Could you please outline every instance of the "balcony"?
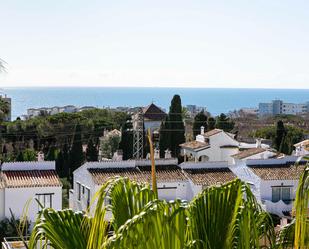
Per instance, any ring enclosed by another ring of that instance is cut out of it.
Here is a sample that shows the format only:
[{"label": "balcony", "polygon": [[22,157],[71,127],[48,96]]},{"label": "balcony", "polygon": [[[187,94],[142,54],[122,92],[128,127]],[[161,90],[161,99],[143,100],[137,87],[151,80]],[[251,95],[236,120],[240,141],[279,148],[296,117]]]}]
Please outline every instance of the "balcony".
[{"label": "balcony", "polygon": [[266,207],[266,211],[270,213],[275,214],[281,217],[285,216],[284,215],[284,213],[289,212],[292,210],[293,204],[293,200],[289,201],[290,202],[279,200],[278,202],[274,202],[267,200],[262,200],[262,204]]}]

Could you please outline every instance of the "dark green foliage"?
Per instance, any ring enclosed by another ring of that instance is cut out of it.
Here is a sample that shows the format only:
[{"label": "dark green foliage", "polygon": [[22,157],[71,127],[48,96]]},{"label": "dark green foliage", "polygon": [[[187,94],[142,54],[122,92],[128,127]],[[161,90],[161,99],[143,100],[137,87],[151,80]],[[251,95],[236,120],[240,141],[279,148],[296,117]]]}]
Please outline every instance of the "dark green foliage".
[{"label": "dark green foliage", "polygon": [[281,123],[278,122],[276,128],[275,126],[271,126],[259,129],[253,134],[253,137],[258,138],[263,138],[272,140],[273,144],[273,145],[278,151],[283,153],[286,154],[291,154],[294,149],[294,144],[298,143],[304,139],[304,131],[300,129],[293,126],[284,126],[284,124],[280,122]]},{"label": "dark green foliage", "polygon": [[56,147],[55,145],[51,145],[48,150],[48,154],[47,152],[45,159],[47,161],[55,161],[57,159],[59,152],[59,151]]},{"label": "dark green foliage", "polygon": [[[16,227],[19,227],[21,222],[20,220],[16,220],[13,218],[7,219],[9,218],[6,218],[0,221],[0,245],[2,241],[3,242],[4,237],[18,237],[21,235],[17,232]],[[28,221],[26,221],[24,228],[23,236],[25,236],[29,235],[30,229],[29,231],[30,226],[30,222]]]},{"label": "dark green foliage", "polygon": [[56,168],[57,172],[60,177],[64,177],[69,178],[69,174],[70,170],[69,169],[70,165],[69,158],[69,148],[67,144],[65,143],[63,147],[60,151],[57,158],[56,163]]},{"label": "dark green foliage", "polygon": [[86,153],[86,160],[89,161],[97,161],[98,159],[98,151],[95,145],[94,144],[92,139],[89,139],[87,146]]},{"label": "dark green foliage", "polygon": [[276,131],[275,144],[275,148],[278,150],[280,150],[280,147],[286,134],[286,131],[282,120],[280,120],[277,122]]},{"label": "dark green foliage", "polygon": [[221,129],[227,132],[231,131],[234,127],[234,123],[231,119],[224,114],[222,113],[217,117],[216,122],[215,128]]},{"label": "dark green foliage", "polygon": [[207,122],[208,118],[205,114],[203,110],[197,114],[194,118],[193,127],[193,133],[194,139],[199,133],[200,135],[201,128],[203,125],[205,132],[208,128],[208,124]]},{"label": "dark green foliage", "polygon": [[119,145],[119,147],[123,152],[123,159],[126,160],[131,159],[133,156],[133,130],[132,119],[131,115],[128,115],[126,119],[126,121],[123,125],[121,131],[121,141]]},{"label": "dark green foliage", "polygon": [[207,124],[208,124],[207,128],[209,128],[206,130],[211,130],[215,129],[216,121],[213,117],[209,117],[208,120]]},{"label": "dark green foliage", "polygon": [[4,120],[6,116],[9,112],[9,103],[0,97],[0,122]]},{"label": "dark green foliage", "polygon": [[100,136],[102,136],[104,130],[119,129],[125,121],[127,116],[126,112],[118,112],[105,109],[93,109],[75,113],[61,113],[49,116],[41,116],[29,119],[30,120],[17,120],[13,122],[5,122],[1,124],[1,128],[0,143],[5,144],[12,144],[14,150],[8,152],[11,154],[10,159],[15,159],[20,151],[24,149],[21,145],[27,147],[27,144],[33,143],[36,151],[44,151],[46,156],[50,150],[50,146],[55,146],[60,151],[65,143],[72,144],[75,130],[75,126],[77,123],[81,125],[81,137],[84,141],[88,141],[89,137],[93,139],[93,143],[98,146]]},{"label": "dark green foliage", "polygon": [[37,160],[37,156],[36,152],[32,149],[26,149],[22,151],[19,151],[19,152],[16,158],[16,161],[22,162],[23,161],[35,161]]},{"label": "dark green foliage", "polygon": [[82,144],[81,129],[81,128],[80,124],[77,124],[75,128],[75,131],[73,140],[70,152],[69,160],[70,162],[70,176],[72,176],[73,171],[77,169],[79,167],[84,163],[84,156]]},{"label": "dark green foliage", "polygon": [[180,153],[180,149],[179,145],[184,142],[185,142],[185,132],[184,123],[182,117],[182,110],[181,99],[179,95],[174,95],[173,99],[172,99],[168,117],[165,121],[162,127],[163,128],[164,128],[160,134],[160,153],[162,154],[166,148],[170,149],[173,157],[178,157]]}]

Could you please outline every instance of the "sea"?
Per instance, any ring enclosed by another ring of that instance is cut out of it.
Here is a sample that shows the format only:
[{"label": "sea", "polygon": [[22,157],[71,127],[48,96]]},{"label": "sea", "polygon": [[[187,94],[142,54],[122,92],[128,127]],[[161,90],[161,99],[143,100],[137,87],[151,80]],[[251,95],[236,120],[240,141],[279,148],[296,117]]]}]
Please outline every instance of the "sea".
[{"label": "sea", "polygon": [[171,98],[176,94],[180,94],[183,106],[192,105],[206,107],[209,112],[214,115],[244,108],[251,108],[258,107],[259,102],[269,102],[275,99],[280,99],[286,102],[303,103],[309,101],[309,89],[304,90],[300,89],[251,89],[207,88],[167,88],[133,87],[33,87],[26,88],[0,88],[0,94],[6,93],[12,100],[12,120],[26,113],[28,108],[50,107],[55,106],[74,105],[78,107],[87,106],[94,106],[99,108],[106,107],[114,107],[125,106],[129,107],[144,106],[154,103],[166,110],[169,109]]}]

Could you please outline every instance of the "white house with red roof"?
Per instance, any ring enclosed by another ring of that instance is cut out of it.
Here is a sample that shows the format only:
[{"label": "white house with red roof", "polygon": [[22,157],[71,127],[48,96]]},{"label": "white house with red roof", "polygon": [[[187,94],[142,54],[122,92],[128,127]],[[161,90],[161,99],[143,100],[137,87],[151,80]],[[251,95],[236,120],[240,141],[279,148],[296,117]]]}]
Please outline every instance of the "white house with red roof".
[{"label": "white house with red roof", "polygon": [[25,214],[30,221],[34,222],[41,208],[36,199],[40,202],[43,207],[51,207],[55,209],[62,209],[62,184],[55,170],[55,161],[34,161],[32,162],[16,162],[4,163],[1,165],[0,178],[0,220],[5,217],[10,218],[12,212],[16,218],[18,218]]},{"label": "white house with red roof", "polygon": [[297,156],[308,156],[309,154],[309,139],[302,141],[298,143],[294,144],[295,149],[294,154]]},{"label": "white house with red roof", "polygon": [[234,134],[224,131],[220,129],[215,129],[205,132],[204,131],[204,127],[201,127],[201,134],[197,135],[195,140],[180,144],[185,161],[204,162],[210,161],[215,162],[227,162],[231,164],[235,163],[233,156],[243,151],[250,150],[254,150],[257,148],[264,151],[268,150],[269,146],[261,143],[260,139],[254,144],[250,144],[237,141]]}]

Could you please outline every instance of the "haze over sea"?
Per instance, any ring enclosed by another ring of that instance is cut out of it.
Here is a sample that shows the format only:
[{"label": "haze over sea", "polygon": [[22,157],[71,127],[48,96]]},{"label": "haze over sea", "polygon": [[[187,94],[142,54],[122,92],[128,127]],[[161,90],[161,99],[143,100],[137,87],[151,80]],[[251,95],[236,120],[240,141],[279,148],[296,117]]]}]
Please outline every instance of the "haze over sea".
[{"label": "haze over sea", "polygon": [[25,114],[28,108],[60,106],[71,104],[79,107],[86,106],[94,106],[99,108],[106,107],[128,106],[132,107],[139,106],[145,106],[152,102],[168,110],[172,98],[174,94],[180,94],[183,105],[193,104],[199,106],[203,106],[207,107],[208,111],[215,115],[220,113],[224,113],[245,107],[257,107],[259,102],[268,102],[274,99],[281,99],[287,102],[303,103],[309,101],[309,89],[304,90],[300,89],[234,89],[212,88],[148,88],[134,87],[130,88],[126,87],[105,87],[99,88],[95,87],[91,88],[82,87],[72,88],[68,87],[64,88],[54,88],[50,87],[34,88],[6,88],[0,90],[12,98],[12,120],[21,115]]}]

